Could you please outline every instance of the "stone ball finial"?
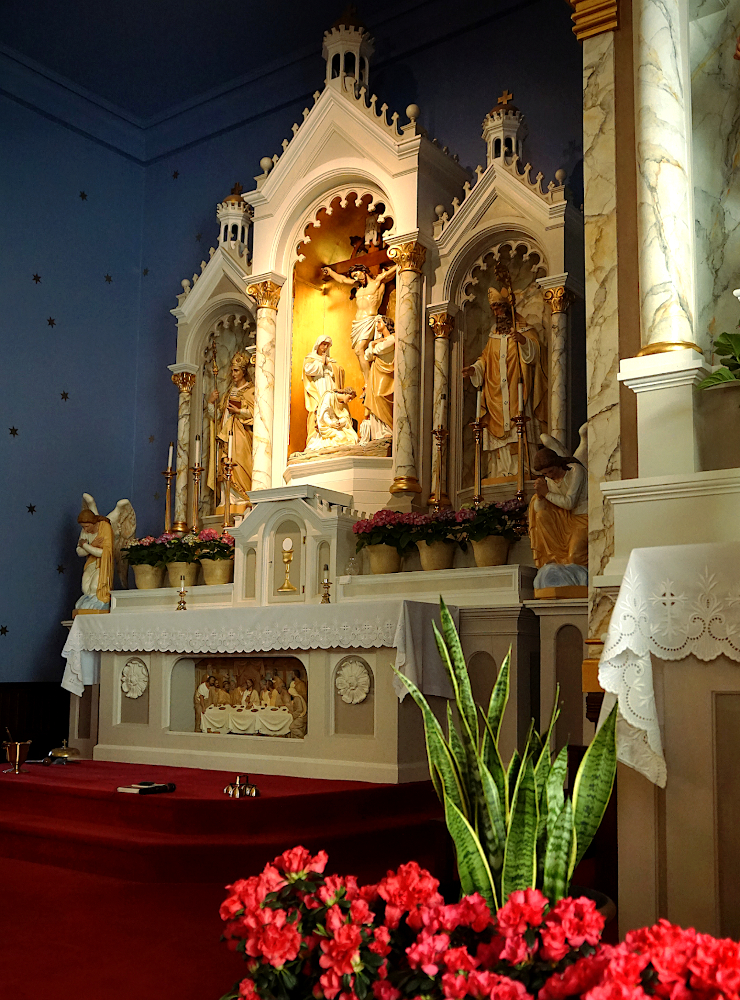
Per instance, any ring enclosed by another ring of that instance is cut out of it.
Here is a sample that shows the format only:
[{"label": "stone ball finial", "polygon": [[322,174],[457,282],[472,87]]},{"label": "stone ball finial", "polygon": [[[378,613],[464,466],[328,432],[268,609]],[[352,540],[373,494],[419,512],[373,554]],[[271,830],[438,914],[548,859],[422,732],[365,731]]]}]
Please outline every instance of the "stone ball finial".
[{"label": "stone ball finial", "polygon": [[440,204],[434,207],[435,214],[438,219],[441,219],[445,212],[445,208],[444,205]]},{"label": "stone ball finial", "polygon": [[259,164],[264,173],[269,173],[272,168],[274,164],[272,158],[268,156],[260,158]]},{"label": "stone ball finial", "polygon": [[559,168],[555,173],[555,178],[558,184],[562,186],[564,184],[567,177],[567,173],[565,169]]},{"label": "stone ball finial", "polygon": [[411,122],[415,122],[418,118],[420,114],[420,109],[418,105],[414,104],[410,104],[406,109],[406,114]]}]

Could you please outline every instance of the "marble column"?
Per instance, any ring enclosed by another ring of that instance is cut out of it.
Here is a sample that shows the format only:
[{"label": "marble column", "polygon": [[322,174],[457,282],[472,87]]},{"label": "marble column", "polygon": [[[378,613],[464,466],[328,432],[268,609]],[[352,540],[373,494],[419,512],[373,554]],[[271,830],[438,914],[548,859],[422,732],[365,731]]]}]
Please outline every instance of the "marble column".
[{"label": "marble column", "polygon": [[175,495],[173,531],[185,533],[188,528],[188,491],[191,399],[196,377],[193,371],[177,370],[172,373],[172,381],[179,388]]},{"label": "marble column", "polygon": [[433,439],[431,472],[433,491],[429,498],[429,505],[437,509],[450,506],[447,488],[447,460],[450,338],[454,327],[454,313],[446,311],[430,312],[429,323],[434,335],[433,424]]},{"label": "marble column", "polygon": [[391,494],[412,496],[421,493],[419,478],[420,443],[419,439],[420,419],[421,340],[422,310],[421,306],[422,272],[426,255],[426,248],[415,240],[389,248],[389,255],[398,265],[396,280],[397,289],[395,330],[396,334],[396,361],[394,395],[394,431],[393,442],[394,480],[390,488]]},{"label": "marble column", "polygon": [[257,301],[255,372],[255,401],[253,435],[253,459],[252,488],[256,490],[272,488],[272,446],[275,380],[276,319],[281,289],[281,285],[268,278],[248,286],[247,293]]},{"label": "marble column", "polygon": [[694,343],[695,289],[694,222],[691,170],[691,102],[688,51],[688,5],[685,0],[636,0],[632,8],[635,45],[635,108],[640,293],[642,355],[692,348],[701,351]]},{"label": "marble column", "polygon": [[567,359],[568,319],[567,310],[574,300],[574,296],[564,284],[567,274],[551,279],[541,279],[537,282],[543,289],[543,296],[551,311],[551,326],[549,384],[549,434],[567,446]]}]

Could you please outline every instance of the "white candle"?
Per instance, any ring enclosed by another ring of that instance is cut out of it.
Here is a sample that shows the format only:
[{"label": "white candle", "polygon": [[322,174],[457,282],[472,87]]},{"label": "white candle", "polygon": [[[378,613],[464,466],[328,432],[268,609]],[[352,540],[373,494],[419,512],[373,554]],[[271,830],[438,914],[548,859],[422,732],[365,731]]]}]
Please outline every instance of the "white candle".
[{"label": "white candle", "polygon": [[518,384],[518,407],[520,416],[523,412],[524,406],[524,386],[521,380]]},{"label": "white candle", "polygon": [[286,537],[283,541],[282,546],[283,550],[287,552],[292,550],[293,546],[292,538]]},{"label": "white candle", "polygon": [[231,430],[228,437],[228,461],[232,461],[233,439],[233,433]]},{"label": "white candle", "polygon": [[195,442],[195,466],[200,466],[201,450],[201,440],[199,435],[196,435]]},{"label": "white candle", "polygon": [[181,575],[180,579],[181,585],[181,590],[184,589],[185,585],[185,579],[184,575]]},{"label": "white candle", "polygon": [[476,421],[480,421],[481,417],[482,405],[482,387],[476,390]]},{"label": "white candle", "polygon": [[168,463],[168,471],[172,470],[173,453],[174,443],[170,442],[169,446]]},{"label": "white candle", "polygon": [[328,584],[329,580],[329,569],[328,564],[324,564],[323,571],[324,569],[324,577],[323,582]]}]

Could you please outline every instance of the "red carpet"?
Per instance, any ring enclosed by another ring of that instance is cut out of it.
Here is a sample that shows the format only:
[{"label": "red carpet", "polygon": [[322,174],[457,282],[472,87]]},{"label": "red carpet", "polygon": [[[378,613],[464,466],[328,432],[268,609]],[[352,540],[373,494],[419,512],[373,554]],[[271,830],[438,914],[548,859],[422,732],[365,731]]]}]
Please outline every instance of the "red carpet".
[{"label": "red carpet", "polygon": [[[327,849],[332,871],[352,872],[366,880],[376,880],[389,868],[414,858],[444,879],[450,874],[450,849],[438,802],[429,782],[392,785],[252,775],[261,792],[260,798],[233,800],[223,795],[223,787],[235,777],[232,772],[86,761],[64,766],[27,765],[29,773],[20,776],[0,774],[0,856],[60,866],[142,882],[226,882],[257,871],[282,850],[300,843],[311,849]],[[118,793],[115,787],[141,780],[172,781],[178,786],[175,793],[142,797]]]}]

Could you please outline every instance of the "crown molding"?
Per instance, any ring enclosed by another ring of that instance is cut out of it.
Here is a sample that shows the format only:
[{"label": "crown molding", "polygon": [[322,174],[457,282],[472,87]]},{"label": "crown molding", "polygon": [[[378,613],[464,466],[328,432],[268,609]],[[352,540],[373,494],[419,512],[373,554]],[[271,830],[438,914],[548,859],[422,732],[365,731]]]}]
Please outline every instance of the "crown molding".
[{"label": "crown molding", "polygon": [[569,0],[574,10],[571,16],[574,23],[573,31],[579,41],[609,31],[618,29],[618,0]]}]

